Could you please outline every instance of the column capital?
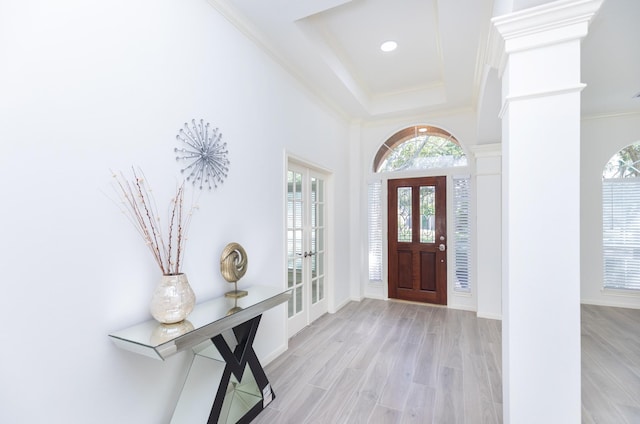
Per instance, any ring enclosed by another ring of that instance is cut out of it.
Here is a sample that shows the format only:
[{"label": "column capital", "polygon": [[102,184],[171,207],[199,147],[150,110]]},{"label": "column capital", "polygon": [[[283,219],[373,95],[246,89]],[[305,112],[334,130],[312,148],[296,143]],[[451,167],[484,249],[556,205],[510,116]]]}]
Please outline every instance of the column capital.
[{"label": "column capital", "polygon": [[[560,0],[554,2],[493,18],[493,32],[490,36],[490,41],[496,46],[497,42],[503,47],[500,49],[493,48],[494,53],[498,50],[508,54],[520,51],[583,38],[587,35],[588,25],[600,8],[604,0]],[[503,63],[504,59],[493,60],[495,64]]]}]

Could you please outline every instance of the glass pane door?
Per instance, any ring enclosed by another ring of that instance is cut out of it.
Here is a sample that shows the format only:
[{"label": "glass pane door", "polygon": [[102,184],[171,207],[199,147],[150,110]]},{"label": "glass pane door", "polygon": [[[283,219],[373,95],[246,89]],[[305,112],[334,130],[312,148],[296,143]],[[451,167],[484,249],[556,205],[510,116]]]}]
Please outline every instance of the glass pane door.
[{"label": "glass pane door", "polygon": [[287,174],[287,255],[288,265],[287,288],[293,289],[293,295],[288,304],[288,318],[291,319],[297,316],[299,321],[307,321],[302,317],[304,310],[303,300],[304,296],[303,273],[303,212],[304,208],[303,195],[303,174],[300,172],[289,170]]},{"label": "glass pane door", "polygon": [[287,173],[287,287],[293,290],[293,295],[288,304],[288,314],[289,338],[327,311],[326,249],[326,201],[324,177],[306,168],[290,164]]},{"label": "glass pane door", "polygon": [[310,249],[309,253],[311,265],[311,314],[310,321],[314,320],[327,311],[325,280],[325,188],[324,179],[317,175],[311,174],[310,180],[311,188],[311,197],[310,202],[311,212],[310,235]]}]

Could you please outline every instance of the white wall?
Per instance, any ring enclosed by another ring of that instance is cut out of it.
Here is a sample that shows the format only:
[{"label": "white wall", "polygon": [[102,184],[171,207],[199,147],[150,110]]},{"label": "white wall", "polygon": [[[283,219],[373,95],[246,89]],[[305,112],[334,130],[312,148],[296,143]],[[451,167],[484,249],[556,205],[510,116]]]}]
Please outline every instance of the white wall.
[{"label": "white wall", "polygon": [[476,218],[475,247],[474,253],[475,275],[474,281],[476,286],[477,302],[477,315],[484,318],[501,319],[502,315],[502,229],[501,150],[501,143],[477,145],[473,149],[476,162],[476,172],[475,177],[472,181],[474,185]]},{"label": "white wall", "polygon": [[581,127],[581,299],[583,303],[640,308],[640,294],[611,290],[603,291],[602,286],[603,267],[602,250],[602,173],[605,165],[614,154],[627,145],[640,141],[640,114],[622,115],[583,119]]},{"label": "white wall", "polygon": [[[200,117],[220,127],[229,146],[231,165],[228,180],[216,191],[203,194],[191,227],[184,268],[200,301],[222,294],[227,288],[219,273],[219,254],[226,243],[236,240],[246,248],[250,266],[240,285],[284,285],[284,151],[290,152],[334,171],[334,244],[349,245],[348,216],[348,125],[312,99],[294,80],[227,22],[204,0],[105,1],[87,0],[38,1],[6,0],[0,3],[0,191],[0,260],[3,270],[0,319],[3,324],[0,357],[0,422],[168,423],[190,357],[183,353],[163,363],[117,349],[106,334],[149,318],[148,305],[152,289],[159,280],[159,272],[139,237],[104,193],[110,191],[110,169],[127,170],[132,164],[143,168],[160,204],[174,188],[179,168],[174,159],[175,135],[185,121]],[[265,314],[256,345],[259,356],[270,359],[286,344],[284,307]],[[336,278],[333,302],[341,305],[350,295],[348,256],[336,255],[331,271]]]}]

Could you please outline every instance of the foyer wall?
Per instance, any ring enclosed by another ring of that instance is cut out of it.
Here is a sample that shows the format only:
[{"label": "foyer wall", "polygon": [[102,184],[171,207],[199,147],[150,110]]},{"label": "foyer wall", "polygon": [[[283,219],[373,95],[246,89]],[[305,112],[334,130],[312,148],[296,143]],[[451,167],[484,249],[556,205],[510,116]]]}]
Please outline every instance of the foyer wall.
[{"label": "foyer wall", "polygon": [[[216,190],[202,195],[191,225],[184,266],[199,301],[218,296],[228,289],[219,272],[219,254],[227,243],[235,240],[245,247],[251,263],[241,285],[285,286],[284,227],[285,151],[332,171],[334,195],[332,243],[349,247],[349,159],[347,123],[314,100],[301,85],[203,0],[148,0],[130,1],[62,0],[58,2],[7,0],[0,3],[0,188],[2,209],[0,223],[0,261],[3,271],[0,319],[3,323],[0,357],[0,422],[168,423],[190,360],[184,353],[162,363],[115,348],[106,334],[149,318],[148,309],[151,291],[159,279],[159,271],[136,233],[110,199],[110,170],[127,170],[133,165],[142,167],[161,207],[170,196],[180,178],[174,157],[175,135],[185,122],[200,117],[220,128],[229,146],[231,165],[228,179]],[[260,358],[271,359],[286,347],[284,306],[265,314],[255,346]],[[330,266],[335,279],[334,304],[341,305],[350,297],[349,255],[336,255]]]}]

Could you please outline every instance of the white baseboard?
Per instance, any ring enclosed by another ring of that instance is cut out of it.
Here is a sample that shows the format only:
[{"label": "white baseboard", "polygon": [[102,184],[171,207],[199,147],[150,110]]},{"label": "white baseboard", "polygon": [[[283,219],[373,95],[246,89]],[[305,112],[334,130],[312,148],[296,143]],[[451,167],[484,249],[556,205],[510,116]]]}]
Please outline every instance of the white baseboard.
[{"label": "white baseboard", "polygon": [[337,312],[344,307],[350,302],[353,301],[357,301],[359,302],[361,300],[350,298],[348,298],[343,301],[343,302],[336,306],[334,311],[330,312],[331,313],[335,313]]},{"label": "white baseboard", "polygon": [[451,309],[468,311],[475,312],[476,312],[476,308],[472,306],[468,305],[458,304],[448,304],[447,307]]},{"label": "white baseboard", "polygon": [[477,317],[480,318],[490,319],[497,320],[502,320],[502,316],[501,314],[481,313],[477,313]]},{"label": "white baseboard", "polygon": [[365,298],[366,298],[378,300],[389,300],[383,296],[384,295],[376,294],[370,294],[370,293],[365,296]]},{"label": "white baseboard", "polygon": [[263,367],[267,365],[277,358],[285,352],[287,351],[288,347],[288,342],[285,342],[285,343],[272,352],[264,358],[260,359],[261,364]]},{"label": "white baseboard", "polygon": [[636,309],[640,309],[640,305],[635,302],[620,302],[619,300],[599,299],[581,299],[580,303],[585,304],[599,306],[616,307],[623,308]]}]

